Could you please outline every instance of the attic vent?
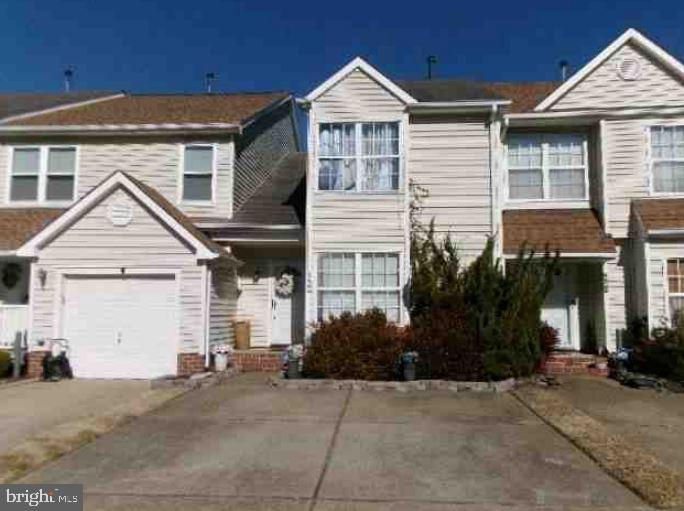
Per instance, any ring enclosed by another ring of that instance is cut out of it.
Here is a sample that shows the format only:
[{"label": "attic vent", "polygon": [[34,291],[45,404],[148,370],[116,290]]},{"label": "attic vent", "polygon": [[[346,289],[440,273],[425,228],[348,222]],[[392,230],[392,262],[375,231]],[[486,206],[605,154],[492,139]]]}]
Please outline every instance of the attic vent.
[{"label": "attic vent", "polygon": [[627,81],[630,81],[638,79],[641,73],[641,66],[640,62],[636,59],[631,57],[626,57],[619,60],[616,65],[617,69],[617,73],[620,78]]}]

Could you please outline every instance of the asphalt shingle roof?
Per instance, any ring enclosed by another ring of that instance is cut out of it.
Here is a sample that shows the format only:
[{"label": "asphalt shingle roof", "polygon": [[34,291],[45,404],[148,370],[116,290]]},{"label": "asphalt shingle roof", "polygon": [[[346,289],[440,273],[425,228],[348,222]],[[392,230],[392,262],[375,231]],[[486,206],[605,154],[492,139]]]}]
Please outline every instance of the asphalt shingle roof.
[{"label": "asphalt shingle roof", "polygon": [[174,94],[128,94],[124,96],[83,106],[26,118],[10,123],[18,125],[48,126],[89,125],[161,124],[220,123],[242,124],[266,108],[289,97],[287,92],[268,92],[266,93],[248,93]]},{"label": "asphalt shingle roof", "polygon": [[52,108],[114,95],[117,92],[105,91],[78,91],[80,92],[48,93],[0,93],[0,120],[9,117],[34,112],[40,111]]}]

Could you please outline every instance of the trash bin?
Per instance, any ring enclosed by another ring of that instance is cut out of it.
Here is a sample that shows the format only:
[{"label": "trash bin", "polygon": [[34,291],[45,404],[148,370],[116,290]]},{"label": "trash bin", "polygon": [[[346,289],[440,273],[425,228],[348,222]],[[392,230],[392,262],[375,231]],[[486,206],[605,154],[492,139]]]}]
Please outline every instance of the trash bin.
[{"label": "trash bin", "polygon": [[235,341],[235,349],[240,350],[247,350],[250,348],[251,330],[251,324],[249,320],[237,320],[233,322]]}]

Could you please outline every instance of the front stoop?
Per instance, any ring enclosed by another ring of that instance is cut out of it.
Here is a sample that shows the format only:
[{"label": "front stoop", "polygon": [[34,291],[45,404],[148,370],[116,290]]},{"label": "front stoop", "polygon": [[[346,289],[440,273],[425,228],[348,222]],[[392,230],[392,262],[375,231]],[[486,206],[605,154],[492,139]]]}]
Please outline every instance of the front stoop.
[{"label": "front stoop", "polygon": [[[542,371],[547,374],[559,375],[576,374],[584,374],[604,377],[608,377],[607,358],[596,355],[586,354],[575,352],[555,352],[551,354],[542,367]],[[603,365],[604,369],[598,367],[599,363]]]},{"label": "front stoop", "polygon": [[237,350],[233,352],[233,365],[241,372],[279,372],[282,368],[282,351],[278,351],[251,349],[253,350]]},{"label": "front stoop", "polygon": [[26,363],[27,363],[26,372],[26,378],[32,379],[33,378],[43,378],[43,362],[49,352],[41,350],[42,351],[32,351],[27,354]]}]

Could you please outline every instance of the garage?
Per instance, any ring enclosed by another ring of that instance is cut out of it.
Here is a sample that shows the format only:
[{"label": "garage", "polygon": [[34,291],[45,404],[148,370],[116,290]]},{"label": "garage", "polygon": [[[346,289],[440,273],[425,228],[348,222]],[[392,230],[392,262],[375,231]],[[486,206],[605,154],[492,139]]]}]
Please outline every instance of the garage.
[{"label": "garage", "polygon": [[66,275],[63,284],[63,331],[70,347],[70,358],[74,375],[81,378],[153,378],[176,373],[177,363],[176,358],[178,342],[178,307],[176,279],[174,274],[142,274],[138,275]]}]

